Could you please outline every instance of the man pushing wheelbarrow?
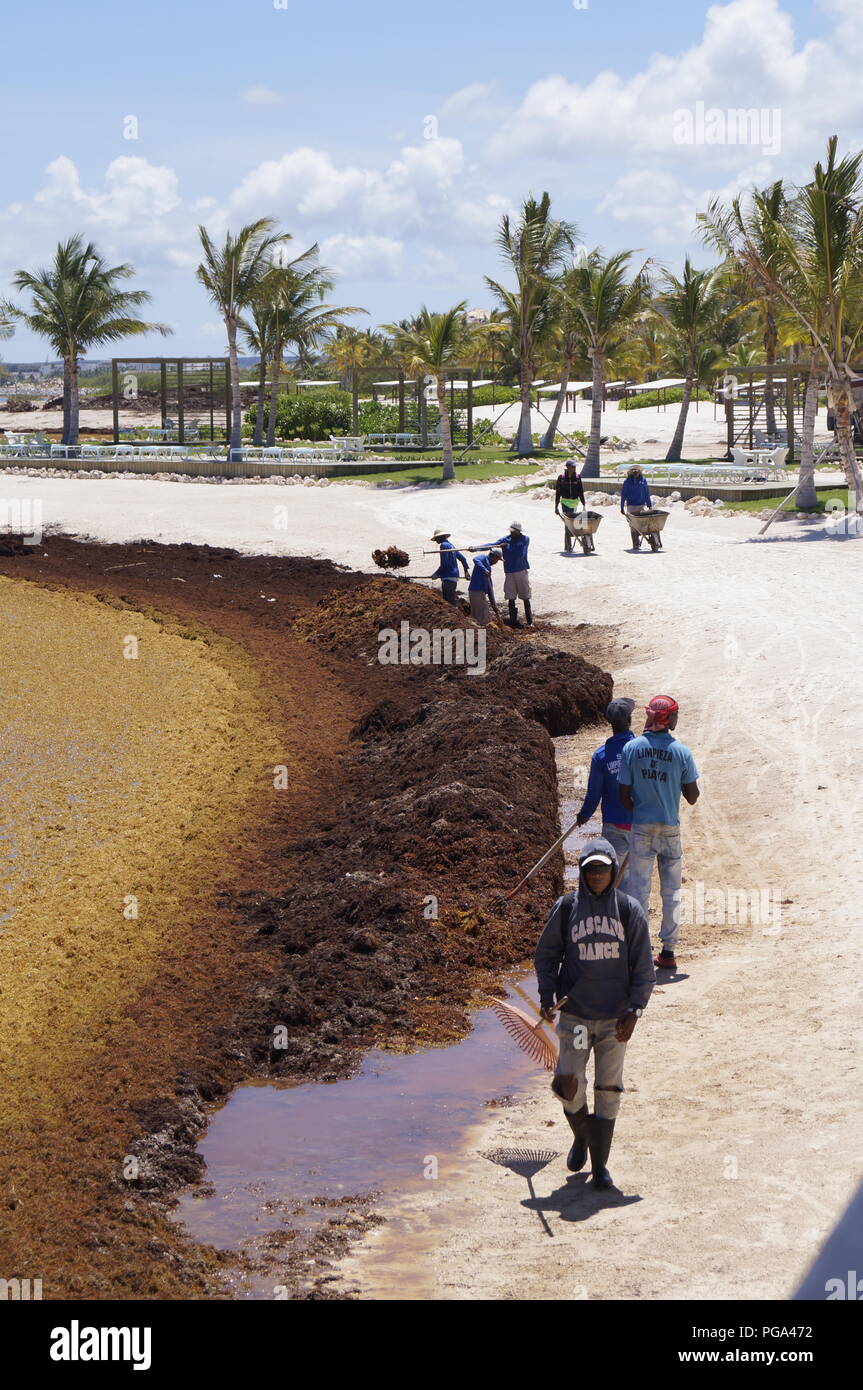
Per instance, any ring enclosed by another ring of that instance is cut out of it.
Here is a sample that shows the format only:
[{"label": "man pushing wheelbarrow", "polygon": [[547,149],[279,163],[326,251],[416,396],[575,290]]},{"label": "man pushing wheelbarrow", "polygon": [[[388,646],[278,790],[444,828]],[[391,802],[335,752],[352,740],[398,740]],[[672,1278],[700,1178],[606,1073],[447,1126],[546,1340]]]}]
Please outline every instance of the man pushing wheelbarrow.
[{"label": "man pushing wheelbarrow", "polygon": [[646,538],[652,551],[657,551],[663,548],[660,534],[669,512],[654,508],[647,481],[639,465],[633,465],[627,472],[620,494],[620,508],[630,527],[633,551],[640,551],[642,538]]}]

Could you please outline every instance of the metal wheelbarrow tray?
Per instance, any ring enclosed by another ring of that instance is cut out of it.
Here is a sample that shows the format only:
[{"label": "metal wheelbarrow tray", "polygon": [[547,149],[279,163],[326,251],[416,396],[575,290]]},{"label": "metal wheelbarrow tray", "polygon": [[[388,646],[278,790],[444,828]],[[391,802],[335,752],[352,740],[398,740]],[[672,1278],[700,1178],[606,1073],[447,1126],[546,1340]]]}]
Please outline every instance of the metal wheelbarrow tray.
[{"label": "metal wheelbarrow tray", "polygon": [[640,535],[647,538],[652,550],[656,551],[662,548],[662,543],[660,533],[664,527],[669,514],[668,510],[654,509],[645,513],[627,513],[625,518],[631,529],[636,531]]},{"label": "metal wheelbarrow tray", "polygon": [[584,553],[589,554],[595,552],[594,536],[603,517],[601,513],[591,510],[582,510],[578,512],[571,512],[565,508],[561,508],[565,525],[570,534],[580,541]]}]

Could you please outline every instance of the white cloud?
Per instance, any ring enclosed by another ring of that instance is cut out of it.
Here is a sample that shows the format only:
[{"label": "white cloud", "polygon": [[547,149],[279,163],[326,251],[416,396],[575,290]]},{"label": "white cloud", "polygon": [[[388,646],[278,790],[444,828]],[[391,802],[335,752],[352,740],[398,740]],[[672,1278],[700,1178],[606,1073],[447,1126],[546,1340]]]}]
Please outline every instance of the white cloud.
[{"label": "white cloud", "polygon": [[280,105],[285,98],[282,93],[263,86],[255,86],[242,91],[242,100],[249,105],[265,106]]},{"label": "white cloud", "polygon": [[499,122],[511,114],[510,110],[494,98],[495,84],[477,82],[468,85],[450,95],[439,108],[438,114],[441,120],[452,118],[467,122]]},{"label": "white cloud", "polygon": [[259,165],[243,179],[228,199],[231,210],[245,217],[271,211],[290,223],[298,218],[309,221],[330,219],[349,224],[351,233],[389,235],[394,228],[403,236],[419,236],[432,231],[437,235],[444,217],[449,238],[471,240],[488,234],[508,200],[487,188],[481,172],[467,163],[461,141],[447,138],[435,138],[402,147],[397,157],[384,166],[338,165],[327,152],[306,146]]},{"label": "white cloud", "polygon": [[337,233],[321,242],[321,260],[340,276],[356,278],[394,279],[402,274],[404,266],[404,248],[402,242],[392,238],[377,236],[355,236]]},{"label": "white cloud", "polygon": [[491,151],[498,156],[518,156],[658,158],[708,170],[737,170],[745,159],[760,155],[761,139],[748,149],[732,144],[679,144],[675,142],[675,112],[695,109],[697,102],[723,111],[754,108],[780,112],[782,156],[810,159],[815,132],[819,151],[830,130],[845,130],[863,117],[863,93],[859,81],[859,62],[863,52],[863,36],[851,17],[860,10],[848,0],[831,0],[848,39],[843,45],[812,40],[796,48],[793,21],[777,0],[734,0],[708,8],[701,40],[683,52],[655,52],[640,71],[625,79],[612,70],[601,71],[588,83],[571,82],[561,75],[549,76],[529,86],[518,109],[491,142]]}]

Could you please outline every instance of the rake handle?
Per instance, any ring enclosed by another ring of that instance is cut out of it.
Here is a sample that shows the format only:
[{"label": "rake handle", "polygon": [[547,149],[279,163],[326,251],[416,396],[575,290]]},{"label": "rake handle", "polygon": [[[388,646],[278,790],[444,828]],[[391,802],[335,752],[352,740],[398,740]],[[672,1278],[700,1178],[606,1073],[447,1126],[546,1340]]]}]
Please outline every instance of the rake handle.
[{"label": "rake handle", "polygon": [[531,877],[543,867],[568,837],[578,826],[577,819],[563,832],[550,848],[513,889],[504,895],[504,902],[508,901],[528,882]]},{"label": "rake handle", "polygon": [[[569,999],[568,995],[555,1004],[549,1012],[553,1013],[561,1011]],[[547,1020],[540,1016],[539,1020],[532,1030],[533,1032],[537,1032]]]}]

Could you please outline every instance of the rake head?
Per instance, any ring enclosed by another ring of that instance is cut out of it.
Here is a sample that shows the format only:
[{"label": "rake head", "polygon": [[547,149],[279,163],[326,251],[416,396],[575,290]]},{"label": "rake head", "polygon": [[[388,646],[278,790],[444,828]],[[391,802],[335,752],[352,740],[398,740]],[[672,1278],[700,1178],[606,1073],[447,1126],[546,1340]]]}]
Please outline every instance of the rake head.
[{"label": "rake head", "polygon": [[498,1166],[504,1167],[527,1179],[532,1178],[559,1155],[558,1151],[530,1149],[501,1148],[486,1152],[482,1156]]},{"label": "rake head", "polygon": [[499,1000],[492,1000],[490,1006],[518,1046],[534,1061],[540,1064],[548,1071],[554,1071],[557,1061],[557,1050],[544,1031],[541,1025],[520,1010],[509,1004]]}]

